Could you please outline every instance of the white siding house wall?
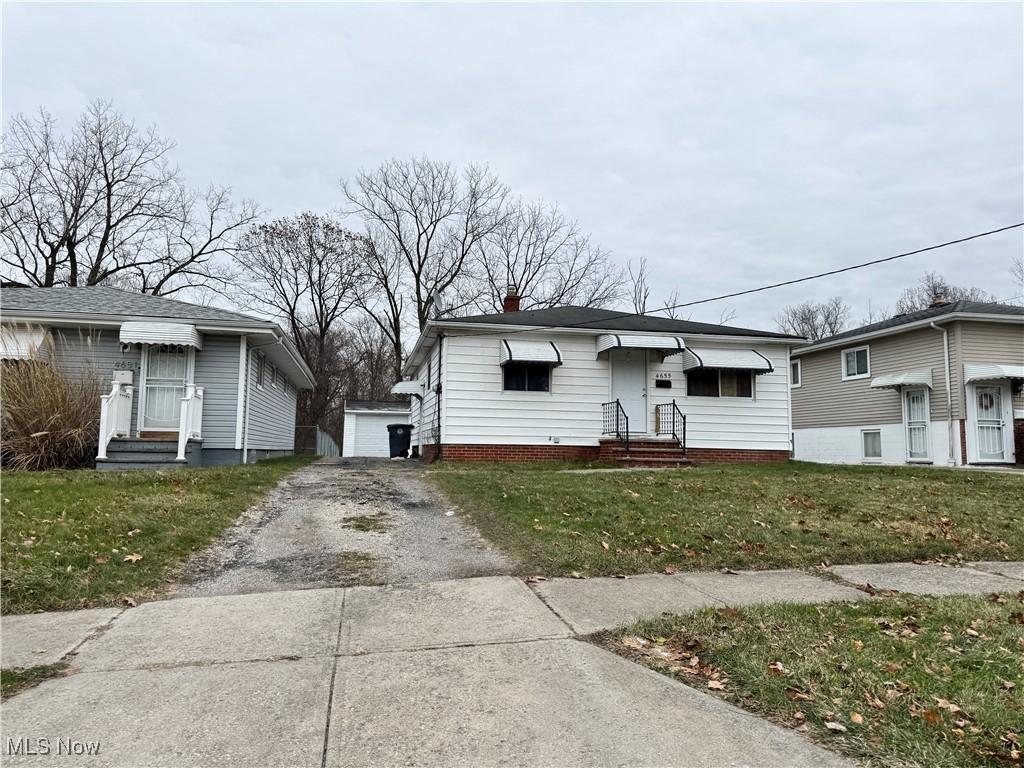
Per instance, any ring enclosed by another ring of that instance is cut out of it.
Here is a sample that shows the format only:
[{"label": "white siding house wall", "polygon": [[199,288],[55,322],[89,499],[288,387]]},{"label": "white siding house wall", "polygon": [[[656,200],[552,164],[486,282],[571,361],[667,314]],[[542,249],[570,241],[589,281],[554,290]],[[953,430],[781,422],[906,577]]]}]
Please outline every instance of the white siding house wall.
[{"label": "white siding house wall", "polygon": [[519,334],[524,340],[556,342],[565,363],[553,369],[550,392],[503,392],[503,376],[499,361],[500,335],[455,335],[444,338],[446,363],[443,399],[444,442],[455,444],[553,444],[557,438],[560,445],[597,445],[602,426],[602,403],[609,399],[608,361],[596,358],[595,336],[552,333]]},{"label": "white siding house wall", "polygon": [[[657,404],[670,402],[673,398],[687,419],[687,446],[696,448],[760,450],[790,450],[790,424],[787,349],[784,345],[717,344],[684,337],[685,344],[700,349],[754,349],[770,361],[775,371],[754,376],[753,398],[715,397],[687,397],[686,392],[686,379],[680,355],[667,356],[661,363],[659,353],[649,353],[648,376],[649,428],[652,435],[655,429],[655,408]],[[658,389],[655,384],[660,375],[669,375],[672,389]]]},{"label": "white siding house wall", "polygon": [[[854,426],[794,429],[794,460],[824,463],[856,464],[867,463],[894,465],[907,464],[906,431],[903,424],[878,423]],[[948,423],[944,421],[930,421],[929,429],[930,461],[937,465],[945,465],[948,455]],[[862,455],[862,431],[880,431],[882,454],[881,460],[866,461]],[[959,440],[954,440],[954,458],[959,461]]]},{"label": "white siding house wall", "polygon": [[[542,333],[532,332],[521,337],[556,343],[563,357],[563,365],[553,368],[550,392],[503,392],[499,348],[501,335],[454,335],[444,338],[446,362],[443,401],[443,442],[454,444],[524,444],[597,445],[602,432],[602,404],[611,399],[608,355],[597,357],[595,336],[556,332]],[[676,354],[661,361],[659,352],[648,353],[648,380],[649,434],[655,434],[655,405],[675,400],[688,419],[687,442],[691,447],[786,451],[790,449],[790,425],[787,353],[784,344],[738,345],[709,344],[700,339],[685,342],[699,348],[755,349],[771,361],[776,371],[756,377],[753,399],[687,397],[681,358]],[[657,389],[654,382],[660,373],[671,376],[672,389]]]}]

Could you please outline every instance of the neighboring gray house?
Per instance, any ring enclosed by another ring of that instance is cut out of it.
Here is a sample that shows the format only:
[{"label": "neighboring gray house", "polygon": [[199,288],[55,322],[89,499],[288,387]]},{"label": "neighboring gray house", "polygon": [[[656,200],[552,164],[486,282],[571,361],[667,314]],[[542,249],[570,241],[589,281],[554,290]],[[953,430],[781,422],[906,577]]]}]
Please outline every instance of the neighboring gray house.
[{"label": "neighboring gray house", "polygon": [[102,286],[49,288],[5,287],[0,294],[0,347],[3,359],[24,358],[31,354],[50,355],[64,369],[72,372],[95,371],[108,393],[102,396],[97,467],[107,469],[150,468],[185,464],[202,465],[234,464],[293,453],[298,390],[313,387],[313,376],[294,345],[277,324],[230,311]]},{"label": "neighboring gray house", "polygon": [[834,463],[1024,464],[1024,307],[958,300],[847,331],[792,350],[790,367],[795,459]]}]

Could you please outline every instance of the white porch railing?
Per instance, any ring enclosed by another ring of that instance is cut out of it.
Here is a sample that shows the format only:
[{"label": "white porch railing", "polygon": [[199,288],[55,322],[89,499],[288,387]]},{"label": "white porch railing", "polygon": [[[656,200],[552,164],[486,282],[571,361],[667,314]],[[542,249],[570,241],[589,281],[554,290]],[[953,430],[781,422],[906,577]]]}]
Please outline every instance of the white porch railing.
[{"label": "white porch railing", "polygon": [[187,385],[185,389],[185,395],[181,400],[177,460],[182,461],[186,460],[186,447],[189,439],[202,439],[203,387],[198,387],[194,385]]},{"label": "white porch railing", "polygon": [[102,460],[107,459],[107,450],[110,440],[115,437],[129,437],[133,399],[133,385],[113,381],[111,393],[101,396],[101,408],[97,459]]}]

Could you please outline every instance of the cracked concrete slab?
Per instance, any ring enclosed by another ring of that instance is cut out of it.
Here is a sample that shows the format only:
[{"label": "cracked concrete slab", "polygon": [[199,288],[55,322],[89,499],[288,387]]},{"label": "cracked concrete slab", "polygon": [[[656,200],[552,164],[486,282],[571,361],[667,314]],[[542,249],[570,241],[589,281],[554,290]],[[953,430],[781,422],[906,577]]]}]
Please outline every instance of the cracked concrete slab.
[{"label": "cracked concrete slab", "polygon": [[0,618],[0,633],[2,640],[0,647],[0,666],[6,669],[55,664],[93,633],[116,617],[123,610],[115,607],[85,610],[17,615],[6,615]]},{"label": "cracked concrete slab", "polygon": [[666,575],[650,574],[630,577],[625,579],[611,578],[572,579],[557,578],[533,585],[534,591],[578,633],[585,634],[630,623],[639,619],[656,617],[665,612],[683,613],[719,603],[714,599],[683,582]]},{"label": "cracked concrete slab", "polygon": [[73,662],[73,668],[89,670],[137,668],[147,666],[238,661],[289,656],[311,657],[332,655],[335,649],[343,596],[342,590],[326,589],[170,600],[147,603],[125,612],[106,633],[83,646]]},{"label": "cracked concrete slab", "polygon": [[350,588],[346,592],[346,601],[339,648],[343,654],[445,646],[473,643],[507,642],[548,637],[564,637],[570,635],[570,629],[539,601],[520,580],[510,577],[486,577],[480,578],[401,586]]},{"label": "cracked concrete slab", "polygon": [[326,765],[332,767],[378,765],[527,765],[534,766],[647,765],[798,767],[852,766],[848,761],[815,745],[794,733],[578,639],[494,645],[339,658]]},{"label": "cracked concrete slab", "polygon": [[968,564],[970,568],[988,573],[1024,581],[1024,562],[1016,561],[1007,562],[1005,561],[982,561]]},{"label": "cracked concrete slab", "polygon": [[970,568],[959,568],[928,564],[904,563],[832,566],[830,570],[842,578],[856,584],[869,584],[877,589],[936,596],[960,594],[981,594],[1002,591],[1018,591],[1021,586],[1020,581]]},{"label": "cracked concrete slab", "polygon": [[[93,768],[112,766],[237,766],[242,767],[279,765],[318,767],[321,762],[333,659],[240,663],[210,666],[75,674],[62,679],[48,681],[7,701],[3,704],[2,743],[4,765],[87,765]],[[49,738],[52,751],[49,756],[9,756],[9,739],[30,739]],[[56,754],[58,738],[99,743],[99,754],[77,758]]]},{"label": "cracked concrete slab", "polygon": [[727,605],[737,607],[756,604],[779,602],[815,603],[834,601],[850,601],[867,599],[868,595],[862,591],[821,578],[799,570],[740,571],[733,573],[695,573],[677,574],[667,578],[674,578]]}]

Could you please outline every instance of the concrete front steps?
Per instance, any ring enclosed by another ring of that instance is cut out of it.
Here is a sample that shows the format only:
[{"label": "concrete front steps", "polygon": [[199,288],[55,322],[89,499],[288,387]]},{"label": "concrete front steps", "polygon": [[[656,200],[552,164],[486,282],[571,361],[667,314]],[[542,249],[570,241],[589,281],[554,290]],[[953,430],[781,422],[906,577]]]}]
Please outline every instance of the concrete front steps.
[{"label": "concrete front steps", "polygon": [[107,451],[107,459],[96,461],[96,469],[104,471],[159,470],[201,465],[202,440],[189,440],[186,447],[186,458],[183,462],[177,460],[177,439],[156,438],[111,439]]},{"label": "concrete front steps", "polygon": [[645,438],[631,438],[628,453],[623,442],[617,439],[604,439],[600,440],[599,461],[606,462],[613,462],[625,467],[668,468],[690,466],[693,462],[687,458],[681,447],[673,440]]}]

